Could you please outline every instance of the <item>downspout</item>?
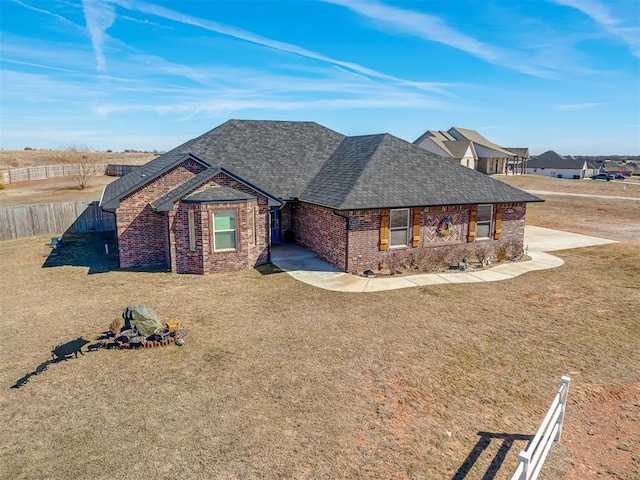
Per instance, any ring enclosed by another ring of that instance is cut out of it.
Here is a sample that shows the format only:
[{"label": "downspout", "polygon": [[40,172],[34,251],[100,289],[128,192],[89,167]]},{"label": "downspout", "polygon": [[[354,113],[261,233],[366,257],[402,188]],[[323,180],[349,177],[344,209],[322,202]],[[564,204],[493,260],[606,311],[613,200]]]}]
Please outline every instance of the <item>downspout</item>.
[{"label": "downspout", "polygon": [[271,263],[271,242],[272,238],[271,219],[271,213],[272,209],[269,209],[268,219],[267,226],[268,233],[267,252],[267,263]]},{"label": "downspout", "polygon": [[348,274],[349,268],[349,231],[350,217],[345,215],[340,214],[338,213],[334,210],[333,212],[335,215],[345,219],[346,228],[345,233],[346,238],[345,259],[345,272],[347,272]]},{"label": "downspout", "polygon": [[165,214],[167,230],[166,234],[167,236],[167,254],[168,268],[171,273],[172,271],[172,254],[171,233],[170,220],[169,216],[169,212],[166,212]]}]

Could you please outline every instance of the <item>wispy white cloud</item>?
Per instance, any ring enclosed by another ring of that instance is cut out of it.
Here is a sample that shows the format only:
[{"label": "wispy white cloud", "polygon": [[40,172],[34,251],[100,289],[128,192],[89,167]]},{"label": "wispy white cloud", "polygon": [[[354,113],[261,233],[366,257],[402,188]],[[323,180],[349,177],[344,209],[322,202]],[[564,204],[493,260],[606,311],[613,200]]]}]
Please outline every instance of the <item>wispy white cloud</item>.
[{"label": "wispy white cloud", "polygon": [[610,6],[597,0],[550,0],[554,3],[576,9],[588,16],[604,30],[612,36],[617,38],[627,44],[632,54],[637,57],[640,57],[640,28],[637,26],[625,26],[625,19],[617,18],[612,12]]},{"label": "wispy white cloud", "polygon": [[49,65],[45,65],[41,64],[5,58],[0,57],[0,62],[12,63],[14,64],[27,66],[31,67],[35,67],[39,69],[53,70],[62,72],[75,73],[75,71],[70,69],[62,68]]},{"label": "wispy white cloud", "polygon": [[231,114],[249,110],[280,111],[303,110],[307,109],[326,110],[343,108],[348,109],[404,108],[413,109],[451,109],[451,104],[433,100],[419,93],[414,94],[386,92],[382,95],[378,93],[369,92],[343,97],[330,95],[326,98],[304,95],[308,92],[267,93],[253,90],[229,92],[213,92],[206,90],[192,90],[187,94],[174,98],[170,95],[153,101],[135,100],[119,103],[104,103],[95,108],[95,112],[102,116],[109,116],[137,112],[150,112],[160,115],[181,115],[184,119],[217,117],[223,114]]},{"label": "wispy white cloud", "polygon": [[106,62],[104,52],[104,46],[107,29],[112,26],[116,18],[116,14],[115,9],[111,3],[98,0],[83,0],[82,2],[87,28],[89,32],[96,57],[97,67],[98,71],[106,69]]},{"label": "wispy white cloud", "polygon": [[[441,83],[420,82],[404,79],[369,68],[354,62],[343,61],[296,45],[261,36],[245,30],[210,20],[190,16],[161,6],[143,2],[122,0],[113,0],[113,3],[129,10],[145,13],[176,22],[197,27],[268,48],[337,66],[369,77],[393,82],[401,85],[413,87],[427,91],[441,93],[445,84]],[[84,0],[98,3],[102,0]]]},{"label": "wispy white cloud", "polygon": [[556,110],[561,111],[569,111],[582,110],[594,108],[603,106],[603,103],[593,102],[588,103],[570,104],[561,104],[556,106]]},{"label": "wispy white cloud", "polygon": [[395,32],[409,34],[423,39],[440,43],[465,52],[489,63],[539,77],[554,77],[557,73],[552,69],[527,61],[526,56],[480,41],[449,26],[439,17],[412,10],[386,5],[374,0],[323,0],[329,3],[343,6],[357,13],[374,21],[378,24]]},{"label": "wispy white cloud", "polygon": [[43,14],[48,15],[58,20],[68,26],[75,28],[82,28],[74,22],[59,14],[51,12],[50,11],[27,4],[19,0],[12,0],[17,4],[23,7],[36,12]]}]

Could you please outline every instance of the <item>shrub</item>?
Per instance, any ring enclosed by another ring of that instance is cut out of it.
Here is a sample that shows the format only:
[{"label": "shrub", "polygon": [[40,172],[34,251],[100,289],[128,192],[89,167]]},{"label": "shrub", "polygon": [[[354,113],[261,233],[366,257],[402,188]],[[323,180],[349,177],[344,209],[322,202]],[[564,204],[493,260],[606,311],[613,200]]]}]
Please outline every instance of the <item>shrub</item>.
[{"label": "shrub", "polygon": [[395,253],[396,252],[392,252],[387,259],[387,266],[389,270],[391,275],[395,275],[397,273],[402,273],[400,261],[399,260]]},{"label": "shrub", "polygon": [[109,326],[109,328],[110,332],[116,335],[120,332],[123,325],[123,320],[119,318],[117,318],[113,320]]},{"label": "shrub", "polygon": [[478,262],[480,262],[484,266],[486,265],[491,249],[487,242],[478,242],[475,248],[475,254],[477,258]]},{"label": "shrub", "polygon": [[496,258],[498,262],[502,262],[507,259],[508,255],[507,246],[505,245],[501,245],[497,248],[496,253]]},{"label": "shrub", "polygon": [[524,250],[523,246],[519,242],[513,241],[510,245],[510,254],[512,258],[512,260],[521,260],[524,254]]}]

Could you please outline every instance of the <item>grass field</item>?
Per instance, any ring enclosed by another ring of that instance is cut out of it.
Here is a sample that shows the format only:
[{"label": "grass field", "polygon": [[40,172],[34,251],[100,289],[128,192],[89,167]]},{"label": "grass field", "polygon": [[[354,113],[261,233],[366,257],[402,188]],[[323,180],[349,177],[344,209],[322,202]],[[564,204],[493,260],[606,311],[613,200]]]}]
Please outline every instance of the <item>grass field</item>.
[{"label": "grass field", "polygon": [[127,153],[121,152],[85,152],[41,150],[0,150],[0,170],[46,165],[51,165],[81,163],[86,162],[86,159],[82,159],[82,156],[86,156],[95,163],[132,164],[136,165],[145,163],[153,159],[156,155],[152,153],[134,152]]},{"label": "grass field", "polygon": [[[102,236],[72,237],[60,256],[47,260],[46,238],[0,242],[2,333],[0,343],[0,478],[170,478],[449,479],[510,478],[518,452],[527,445],[520,436],[534,433],[557,389],[561,374],[573,377],[565,431],[589,428],[571,422],[602,399],[602,392],[620,391],[640,381],[640,237],[627,238],[626,230],[640,227],[637,201],[550,196],[530,209],[529,222],[595,235],[592,221],[584,222],[584,211],[598,211],[598,228],[619,244],[556,252],[566,263],[560,268],[527,274],[506,282],[425,287],[367,294],[328,292],[298,282],[273,268],[207,277],[113,270],[112,259],[104,257]],[[128,305],[147,304],[165,321],[181,321],[188,329],[186,345],[134,351],[101,350],[55,364],[21,382],[49,358],[52,345],[81,335],[92,340]],[[598,439],[603,448],[614,448],[623,441],[631,445],[626,466],[609,467],[599,478],[638,478],[640,427]],[[575,453],[566,442],[555,445],[544,470],[545,478],[558,479],[577,462]],[[495,439],[470,462],[481,438],[480,431]],[[510,438],[513,442],[502,462],[502,438]]]}]

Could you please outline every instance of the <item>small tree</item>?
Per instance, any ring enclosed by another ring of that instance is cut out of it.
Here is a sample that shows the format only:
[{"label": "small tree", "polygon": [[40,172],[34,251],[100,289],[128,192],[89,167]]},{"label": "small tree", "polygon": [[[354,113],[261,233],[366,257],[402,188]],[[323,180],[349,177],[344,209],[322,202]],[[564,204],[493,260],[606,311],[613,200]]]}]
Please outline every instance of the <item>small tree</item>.
[{"label": "small tree", "polygon": [[87,145],[72,145],[65,150],[70,153],[74,153],[74,155],[70,155],[67,160],[71,168],[72,176],[76,178],[81,189],[85,189],[88,183],[89,179],[97,174],[97,164],[99,160],[99,156],[92,153]]}]

